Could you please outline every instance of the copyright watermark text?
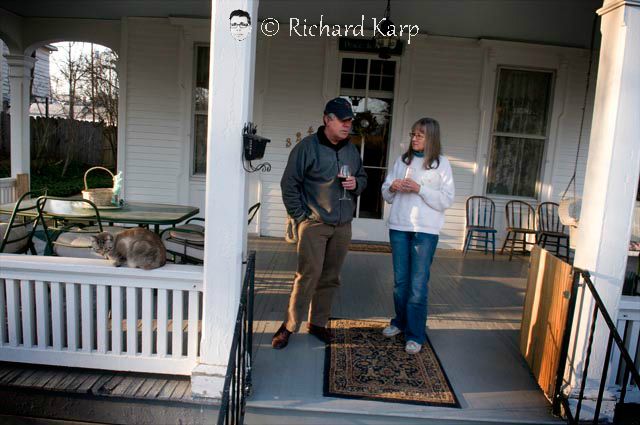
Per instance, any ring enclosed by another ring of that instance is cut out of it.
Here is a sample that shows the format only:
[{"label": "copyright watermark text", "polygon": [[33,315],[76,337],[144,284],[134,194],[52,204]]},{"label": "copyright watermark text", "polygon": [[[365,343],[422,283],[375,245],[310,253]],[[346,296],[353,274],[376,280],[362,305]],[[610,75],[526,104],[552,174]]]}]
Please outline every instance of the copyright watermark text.
[{"label": "copyright watermark text", "polygon": [[[411,38],[419,34],[419,26],[414,24],[397,25],[385,23],[385,18],[373,18],[369,21],[362,14],[360,23],[356,24],[327,24],[323,22],[324,18],[322,14],[318,23],[308,23],[307,19],[289,18],[289,37],[365,37],[365,22],[371,22],[374,37],[376,35],[382,36],[407,37],[407,44],[411,44]],[[280,26],[279,21],[274,18],[266,18],[261,24],[261,31],[266,36],[274,36],[279,32]]]}]

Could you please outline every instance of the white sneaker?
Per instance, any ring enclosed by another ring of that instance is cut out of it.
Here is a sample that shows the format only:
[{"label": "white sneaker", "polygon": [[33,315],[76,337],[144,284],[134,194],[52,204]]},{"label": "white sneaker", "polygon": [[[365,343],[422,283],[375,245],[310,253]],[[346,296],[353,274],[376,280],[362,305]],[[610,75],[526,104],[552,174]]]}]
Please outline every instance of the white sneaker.
[{"label": "white sneaker", "polygon": [[417,342],[411,340],[406,343],[405,349],[406,353],[413,355],[418,353],[421,351],[422,345],[417,343]]},{"label": "white sneaker", "polygon": [[401,333],[401,330],[393,325],[389,325],[383,329],[382,334],[386,337],[393,337]]}]

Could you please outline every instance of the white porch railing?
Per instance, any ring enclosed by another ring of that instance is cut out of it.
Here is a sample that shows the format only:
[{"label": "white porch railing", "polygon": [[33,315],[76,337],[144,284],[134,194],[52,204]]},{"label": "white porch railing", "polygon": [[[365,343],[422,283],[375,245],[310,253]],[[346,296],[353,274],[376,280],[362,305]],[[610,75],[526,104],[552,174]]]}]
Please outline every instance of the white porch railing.
[{"label": "white porch railing", "polygon": [[117,268],[102,260],[0,254],[0,360],[17,362],[126,371],[189,375],[197,363],[199,352],[203,274],[201,266],[167,265],[159,269],[148,271],[123,267]]},{"label": "white porch railing", "polygon": [[15,202],[15,194],[16,178],[0,178],[0,204],[8,203],[11,202]]},{"label": "white porch railing", "polygon": [[[640,351],[639,347],[640,333],[640,296],[622,296],[621,299],[616,326],[618,332],[622,337],[630,355],[635,360],[636,368],[640,363]],[[620,351],[614,346],[611,359],[609,381],[610,387],[620,389],[624,371],[623,362],[621,365],[621,360]],[[628,382],[626,400],[636,402],[640,401],[640,391],[636,385]]]}]

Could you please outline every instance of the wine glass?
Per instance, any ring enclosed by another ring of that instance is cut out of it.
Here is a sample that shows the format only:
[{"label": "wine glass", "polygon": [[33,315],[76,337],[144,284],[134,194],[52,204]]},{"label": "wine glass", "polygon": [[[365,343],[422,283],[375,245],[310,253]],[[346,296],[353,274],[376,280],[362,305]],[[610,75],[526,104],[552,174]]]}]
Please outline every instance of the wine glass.
[{"label": "wine glass", "polygon": [[[339,178],[341,182],[346,181],[347,178],[351,176],[351,171],[349,165],[345,164],[342,164],[339,170],[338,178]],[[347,195],[346,188],[343,187],[343,194],[341,198],[338,199],[340,200],[351,200],[351,198]]]}]

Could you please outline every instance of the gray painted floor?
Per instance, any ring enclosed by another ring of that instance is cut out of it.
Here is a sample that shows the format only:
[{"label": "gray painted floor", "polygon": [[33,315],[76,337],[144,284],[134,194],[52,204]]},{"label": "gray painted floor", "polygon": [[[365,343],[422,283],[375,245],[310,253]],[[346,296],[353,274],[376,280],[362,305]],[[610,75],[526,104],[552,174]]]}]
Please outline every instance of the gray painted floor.
[{"label": "gray painted floor", "polygon": [[[323,397],[324,344],[302,331],[292,336],[288,347],[281,351],[270,348],[271,337],[282,321],[295,268],[295,246],[286,244],[281,240],[262,238],[251,240],[252,249],[257,249],[255,324],[254,390],[249,402],[249,411],[258,414],[248,423],[271,423],[265,412],[272,412],[274,424],[281,421],[272,409],[294,410],[301,417],[318,417],[318,413],[339,412],[355,414],[353,421],[344,423],[385,423],[374,421],[363,421],[360,415],[365,414],[395,422],[401,418],[431,418],[430,423],[442,423],[436,419],[457,423],[465,422],[510,423],[562,423],[550,414],[550,405],[535,382],[517,347],[526,280],[528,258],[508,262],[506,257],[497,256],[495,261],[479,253],[470,253],[464,260],[458,251],[438,251],[432,269],[429,298],[428,335],[461,404],[460,409],[332,398]],[[393,315],[391,254],[359,252],[350,252],[342,273],[342,285],[334,304],[333,313],[335,317],[388,320]]]}]

